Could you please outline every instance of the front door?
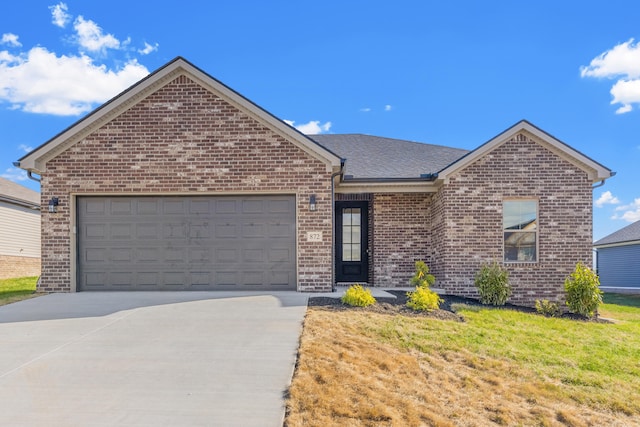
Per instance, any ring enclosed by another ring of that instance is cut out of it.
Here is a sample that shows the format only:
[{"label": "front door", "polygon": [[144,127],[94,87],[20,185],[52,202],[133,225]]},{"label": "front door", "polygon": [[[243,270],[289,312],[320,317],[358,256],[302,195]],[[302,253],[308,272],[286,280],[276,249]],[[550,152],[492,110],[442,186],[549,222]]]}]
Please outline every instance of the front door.
[{"label": "front door", "polygon": [[336,204],[336,234],[336,282],[367,282],[369,261],[368,256],[368,202],[364,201],[338,201]]}]

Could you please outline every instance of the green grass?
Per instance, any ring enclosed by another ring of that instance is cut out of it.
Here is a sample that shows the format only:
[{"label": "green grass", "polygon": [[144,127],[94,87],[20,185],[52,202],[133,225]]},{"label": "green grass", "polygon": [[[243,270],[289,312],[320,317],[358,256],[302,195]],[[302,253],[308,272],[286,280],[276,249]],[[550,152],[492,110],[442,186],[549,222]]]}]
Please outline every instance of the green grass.
[{"label": "green grass", "polygon": [[24,278],[4,279],[0,279],[0,305],[3,305],[19,301],[37,296],[35,293],[36,289],[36,285],[38,277],[22,277]]},{"label": "green grass", "polygon": [[391,317],[383,323],[365,326],[366,333],[375,339],[398,347],[423,353],[441,355],[464,354],[470,364],[482,369],[486,364],[506,362],[529,374],[528,380],[553,388],[555,393],[578,403],[602,410],[631,415],[640,415],[640,318],[640,297],[608,295],[600,309],[601,316],[616,322],[607,324],[546,317],[509,310],[461,307],[459,312],[467,321],[462,323],[423,320],[400,316]]}]

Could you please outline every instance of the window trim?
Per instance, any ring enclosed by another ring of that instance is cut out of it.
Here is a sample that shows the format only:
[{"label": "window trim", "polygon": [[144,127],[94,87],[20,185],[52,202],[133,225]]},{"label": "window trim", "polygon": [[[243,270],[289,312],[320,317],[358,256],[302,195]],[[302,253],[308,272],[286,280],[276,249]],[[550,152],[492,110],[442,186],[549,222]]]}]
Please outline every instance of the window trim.
[{"label": "window trim", "polygon": [[[540,231],[540,218],[539,214],[540,210],[540,201],[538,197],[509,197],[507,198],[503,198],[502,203],[502,221],[501,228],[502,234],[501,238],[502,246],[502,259],[504,264],[538,264],[540,257],[539,249]],[[504,220],[505,202],[529,202],[536,202],[536,226],[535,230],[506,230]],[[530,261],[518,260],[506,260],[505,241],[505,232],[528,233],[535,233],[535,260]]]}]

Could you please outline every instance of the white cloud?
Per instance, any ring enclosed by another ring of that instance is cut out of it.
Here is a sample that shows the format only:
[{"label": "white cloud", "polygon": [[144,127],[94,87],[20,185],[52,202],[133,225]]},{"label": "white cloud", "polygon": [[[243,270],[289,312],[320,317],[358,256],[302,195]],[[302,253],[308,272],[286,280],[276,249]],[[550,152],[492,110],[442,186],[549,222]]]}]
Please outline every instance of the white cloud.
[{"label": "white cloud", "polygon": [[621,219],[625,220],[629,222],[634,222],[640,220],[640,198],[636,198],[631,204],[617,207],[615,210],[618,212],[622,212],[622,214],[615,214],[611,219]]},{"label": "white cloud", "polygon": [[148,44],[150,43],[145,42],[145,46],[143,49],[139,49],[138,52],[139,53],[143,55],[147,55],[153,52],[158,50],[159,43],[155,43],[154,45]]},{"label": "white cloud", "polygon": [[104,102],[149,74],[148,69],[132,59],[119,69],[110,69],[105,65],[96,63],[86,55],[76,56],[59,56],[43,47],[35,47],[26,54],[12,57],[8,60],[0,61],[0,98],[10,102],[13,108],[29,112],[59,115],[77,115],[91,110],[95,104]]},{"label": "white cloud", "polygon": [[388,104],[386,106],[385,104],[384,111],[390,111],[392,110],[392,106]]},{"label": "white cloud", "polygon": [[1,40],[0,39],[0,44],[5,44],[14,47],[19,47],[23,45],[18,41],[18,36],[14,34],[10,33],[5,33],[4,35],[3,33]]},{"label": "white cloud", "polygon": [[598,207],[602,207],[606,204],[619,204],[620,202],[618,198],[612,195],[613,194],[609,191],[605,191],[607,192],[602,193],[600,197],[595,201],[595,205]]},{"label": "white cloud", "polygon": [[[149,71],[135,59],[130,59],[131,53],[136,51],[129,46],[132,41],[128,38],[123,41],[106,32],[95,22],[80,16],[75,19],[68,11],[67,5],[62,2],[50,7],[53,25],[66,29],[67,24],[73,21],[72,34],[66,34],[63,38],[76,44],[77,52],[55,53],[42,46],[38,46],[19,52],[0,51],[0,101],[9,102],[9,108],[28,112],[58,115],[79,115],[92,109],[98,104],[103,103],[138,81],[148,75]],[[19,47],[18,36],[8,33],[2,36],[2,43]],[[145,47],[138,53],[147,54],[158,49],[158,44],[145,43]],[[115,58],[107,55],[108,50],[111,55],[114,51],[125,52],[127,59]]]},{"label": "white cloud", "polygon": [[32,151],[33,149],[33,147],[25,145],[26,144],[20,144],[18,148],[26,153],[28,153]]},{"label": "white cloud", "polygon": [[363,112],[371,112],[372,109],[368,107],[364,107],[366,108],[362,108],[358,111]]},{"label": "white cloud", "polygon": [[320,124],[320,121],[310,121],[307,123],[296,125],[294,121],[284,120],[284,122],[291,126],[295,127],[296,129],[304,134],[311,135],[318,134],[329,131],[332,125],[332,122],[325,122],[324,124]]},{"label": "white cloud", "polygon": [[52,23],[57,26],[61,28],[65,28],[67,24],[71,21],[71,15],[67,14],[68,6],[62,2],[48,8],[51,10],[52,18]]},{"label": "white cloud", "polygon": [[120,49],[120,41],[111,34],[104,34],[103,29],[91,20],[85,20],[82,16],[78,16],[74,22],[74,28],[76,31],[79,45],[90,52],[103,52],[107,49]]},{"label": "white cloud", "polygon": [[627,113],[633,110],[632,104],[636,104],[640,103],[640,43],[635,43],[633,38],[628,41],[617,45],[611,49],[604,52],[592,60],[588,66],[584,66],[580,68],[582,78],[587,77],[618,79],[612,87],[610,92],[613,98],[610,104],[622,104],[616,111],[616,114],[622,114]]},{"label": "white cloud", "polygon": [[5,172],[0,175],[0,177],[16,182],[21,181],[26,181],[28,178],[26,171],[23,170],[15,167],[13,167],[6,169]]}]

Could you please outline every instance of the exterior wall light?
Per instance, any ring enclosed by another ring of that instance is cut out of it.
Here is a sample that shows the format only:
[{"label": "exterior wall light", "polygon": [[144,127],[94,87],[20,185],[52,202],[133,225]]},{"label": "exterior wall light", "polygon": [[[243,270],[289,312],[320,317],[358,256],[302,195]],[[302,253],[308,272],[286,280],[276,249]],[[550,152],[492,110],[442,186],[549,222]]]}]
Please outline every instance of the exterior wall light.
[{"label": "exterior wall light", "polygon": [[309,198],[309,210],[312,211],[316,211],[316,196],[315,194],[311,194]]},{"label": "exterior wall light", "polygon": [[48,211],[51,213],[56,213],[57,211],[57,207],[59,204],[59,198],[55,197],[54,197],[50,199],[48,205]]}]

